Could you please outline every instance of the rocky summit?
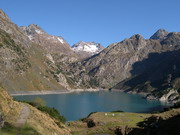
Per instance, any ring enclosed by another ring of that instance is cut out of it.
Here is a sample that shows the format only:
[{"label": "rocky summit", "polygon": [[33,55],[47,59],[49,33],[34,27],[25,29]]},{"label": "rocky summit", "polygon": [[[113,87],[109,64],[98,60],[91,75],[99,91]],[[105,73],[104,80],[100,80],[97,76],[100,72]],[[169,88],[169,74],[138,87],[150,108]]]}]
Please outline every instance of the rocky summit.
[{"label": "rocky summit", "polygon": [[164,29],[160,29],[152,35],[150,39],[144,39],[142,35],[137,34],[120,42],[111,44],[106,49],[98,43],[92,42],[86,42],[82,41],[76,44],[71,47],[63,37],[59,36],[51,35],[44,31],[40,26],[33,24],[26,26],[22,26],[20,27],[13,23],[4,12],[0,9],[0,53],[1,51],[0,60],[0,73],[1,75],[0,82],[8,91],[27,90],[62,90],[95,88],[118,89],[128,92],[139,93],[146,93],[147,97],[152,98],[158,98],[164,100],[176,101],[179,100],[179,77],[180,79],[179,64],[180,34],[179,32],[168,32]]},{"label": "rocky summit", "polygon": [[160,40],[165,38],[169,33],[170,32],[168,32],[164,29],[160,29],[149,38],[151,39],[160,39]]},{"label": "rocky summit", "polygon": [[50,35],[47,33],[41,28],[38,25],[32,24],[26,27],[26,26],[19,27],[29,39],[30,40],[34,43],[39,44],[45,50],[47,54],[47,58],[48,58],[53,61],[55,60],[48,57],[49,56],[56,57],[56,55],[62,56],[63,55],[67,55],[73,57],[72,60],[69,59],[69,61],[72,61],[76,60],[76,54],[71,50],[70,45],[62,38],[63,37]]}]

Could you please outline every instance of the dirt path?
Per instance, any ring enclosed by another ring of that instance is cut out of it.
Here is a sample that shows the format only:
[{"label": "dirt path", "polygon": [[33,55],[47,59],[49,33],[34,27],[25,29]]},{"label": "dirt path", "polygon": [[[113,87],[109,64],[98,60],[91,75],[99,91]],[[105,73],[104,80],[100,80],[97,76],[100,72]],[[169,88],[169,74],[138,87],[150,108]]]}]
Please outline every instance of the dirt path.
[{"label": "dirt path", "polygon": [[30,110],[28,106],[24,104],[22,104],[22,109],[19,117],[16,123],[16,127],[17,127],[21,128],[26,122],[30,113]]}]

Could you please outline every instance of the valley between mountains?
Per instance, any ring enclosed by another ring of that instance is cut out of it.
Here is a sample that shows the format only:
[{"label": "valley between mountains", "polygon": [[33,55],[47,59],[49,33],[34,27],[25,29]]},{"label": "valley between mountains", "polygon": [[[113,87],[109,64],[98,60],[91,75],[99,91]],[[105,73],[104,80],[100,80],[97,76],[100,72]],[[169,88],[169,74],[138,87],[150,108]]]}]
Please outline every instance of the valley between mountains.
[{"label": "valley between mountains", "polygon": [[19,27],[11,21],[5,13],[1,9],[0,14],[0,67],[1,65],[0,72],[1,76],[0,81],[1,85],[9,91],[55,90],[65,91],[73,89],[114,89],[132,93],[143,93],[150,99],[155,99],[159,98],[163,100],[176,102],[179,101],[180,77],[179,64],[180,32],[168,32],[162,29],[159,30],[148,39],[144,39],[141,35],[137,34],[120,42],[111,44],[106,49],[98,43],[92,42],[86,42],[82,41],[76,44],[71,47],[63,37],[50,35],[37,25],[33,24]]},{"label": "valley between mountains", "polygon": [[[90,90],[97,90],[101,89],[121,91],[125,92],[142,94],[149,99],[156,99],[172,103],[178,103],[180,99],[180,32],[169,32],[161,28],[148,39],[144,38],[138,34],[119,42],[110,44],[106,49],[101,44],[93,42],[87,42],[81,41],[75,44],[71,47],[65,39],[60,36],[50,35],[39,26],[34,24],[27,26],[18,26],[10,20],[10,18],[0,9],[0,101],[0,110],[6,117],[6,122],[12,126],[13,132],[12,134],[16,132],[16,128],[20,128],[15,123],[23,110],[28,110],[28,115],[25,120],[26,125],[21,126],[21,133],[27,131],[33,131],[33,134],[61,135],[79,134],[80,135],[101,133],[118,134],[142,134],[149,131],[149,125],[153,124],[153,130],[157,123],[164,131],[156,129],[159,134],[167,132],[171,132],[167,128],[167,121],[174,124],[174,129],[178,132],[178,122],[173,119],[179,120],[179,108],[173,109],[167,112],[156,114],[133,114],[118,112],[115,113],[117,117],[122,116],[120,120],[111,117],[112,113],[107,113],[108,117],[103,113],[95,113],[80,121],[73,122],[68,125],[55,119],[26,103],[19,103],[7,94],[9,93],[27,91],[52,91],[64,92],[75,91],[79,89]],[[125,125],[119,125],[120,121],[126,123]],[[90,127],[96,126],[95,129]]]}]

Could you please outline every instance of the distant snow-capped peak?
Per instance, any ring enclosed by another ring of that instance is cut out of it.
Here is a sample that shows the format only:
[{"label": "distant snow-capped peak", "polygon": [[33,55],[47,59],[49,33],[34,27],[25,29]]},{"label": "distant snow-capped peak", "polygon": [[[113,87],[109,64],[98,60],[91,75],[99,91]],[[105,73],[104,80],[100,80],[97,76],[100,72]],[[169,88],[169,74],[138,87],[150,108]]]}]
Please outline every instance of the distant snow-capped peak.
[{"label": "distant snow-capped peak", "polygon": [[103,45],[102,47],[101,44],[93,42],[87,42],[81,41],[79,42],[78,43],[73,45],[72,48],[75,52],[85,52],[89,53],[94,54],[98,53],[104,49]]}]

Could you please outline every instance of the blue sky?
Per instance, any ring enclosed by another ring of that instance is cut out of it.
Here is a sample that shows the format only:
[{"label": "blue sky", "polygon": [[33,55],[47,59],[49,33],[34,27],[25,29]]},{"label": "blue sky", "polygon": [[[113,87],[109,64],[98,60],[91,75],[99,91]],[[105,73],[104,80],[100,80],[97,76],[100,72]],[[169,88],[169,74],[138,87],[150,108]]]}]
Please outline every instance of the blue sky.
[{"label": "blue sky", "polygon": [[169,31],[180,31],[180,0],[0,0],[0,8],[6,12],[13,22],[20,26],[25,25],[33,24],[37,24],[50,34],[64,37],[71,45],[81,40],[86,41],[93,41],[98,42],[107,47],[110,43],[118,42],[135,34],[141,34],[143,37],[148,38],[156,31],[160,28],[163,28]]}]

